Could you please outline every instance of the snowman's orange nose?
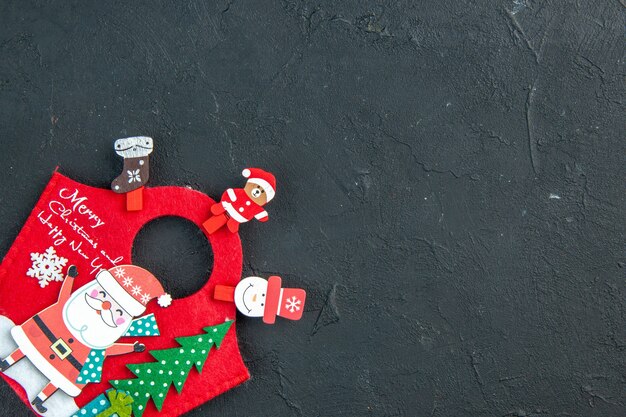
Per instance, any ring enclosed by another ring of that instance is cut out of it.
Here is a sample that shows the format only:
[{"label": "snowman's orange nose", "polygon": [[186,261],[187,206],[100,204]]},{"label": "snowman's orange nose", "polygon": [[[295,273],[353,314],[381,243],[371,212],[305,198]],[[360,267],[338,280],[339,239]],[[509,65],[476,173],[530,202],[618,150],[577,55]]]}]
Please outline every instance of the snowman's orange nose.
[{"label": "snowman's orange nose", "polygon": [[102,304],[102,309],[105,310],[110,310],[111,306],[111,303],[108,301],[104,301]]},{"label": "snowman's orange nose", "polygon": [[252,298],[252,301],[255,302],[256,302],[257,296],[257,294],[254,294]]}]

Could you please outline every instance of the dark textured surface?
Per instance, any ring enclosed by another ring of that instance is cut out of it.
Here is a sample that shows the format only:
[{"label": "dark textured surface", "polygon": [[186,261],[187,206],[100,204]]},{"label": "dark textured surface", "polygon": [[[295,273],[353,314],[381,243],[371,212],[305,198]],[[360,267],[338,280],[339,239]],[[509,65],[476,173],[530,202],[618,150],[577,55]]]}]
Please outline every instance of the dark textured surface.
[{"label": "dark textured surface", "polygon": [[[625,229],[624,2],[613,0],[567,1],[270,1],[162,2],[156,6],[133,2],[36,2],[3,0],[0,4],[0,162],[3,171],[0,216],[0,253],[6,253],[56,165],[74,179],[105,188],[119,172],[122,161],[112,152],[113,139],[142,133],[155,138],[151,185],[189,185],[216,198],[229,185],[239,185],[241,168],[255,164],[273,171],[279,179],[278,197],[268,206],[271,222],[242,226],[246,274],[281,274],[288,285],[306,287],[311,295],[303,320],[267,326],[256,320],[241,320],[238,329],[242,352],[253,379],[189,414],[193,416],[541,416],[620,417],[626,415],[624,244]],[[159,224],[145,233],[136,252],[144,265],[191,280],[180,291],[193,291],[209,262],[198,258],[210,251],[192,228],[190,242]],[[4,382],[0,386],[0,416],[30,415]],[[180,247],[173,258],[168,241]]]}]

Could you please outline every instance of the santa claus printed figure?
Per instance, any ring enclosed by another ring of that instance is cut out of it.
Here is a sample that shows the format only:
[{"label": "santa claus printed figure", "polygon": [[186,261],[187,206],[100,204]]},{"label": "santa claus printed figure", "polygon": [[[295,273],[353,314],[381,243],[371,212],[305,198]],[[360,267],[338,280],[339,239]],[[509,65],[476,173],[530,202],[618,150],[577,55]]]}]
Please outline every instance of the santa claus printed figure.
[{"label": "santa claus printed figure", "polygon": [[171,297],[165,293],[160,283],[150,272],[134,265],[123,265],[99,272],[94,280],[71,293],[74,280],[78,273],[75,266],[70,266],[61,288],[57,303],[40,312],[24,323],[11,329],[11,335],[19,347],[0,362],[0,371],[4,371],[25,357],[50,381],[31,403],[40,414],[47,411],[44,402],[59,389],[72,397],[77,397],[88,382],[100,382],[103,362],[106,356],[145,351],[145,346],[137,342],[130,344],[114,343],[122,336],[132,334],[129,330],[134,318],[144,314],[148,301],[158,297],[158,304],[166,308],[171,302]]},{"label": "santa claus printed figure", "polygon": [[273,324],[277,315],[292,320],[298,320],[302,317],[306,295],[305,290],[297,288],[281,288],[282,282],[281,278],[277,276],[271,276],[268,280],[258,277],[248,277],[240,281],[236,287],[216,285],[215,289],[214,298],[221,301],[234,302],[238,310],[243,314],[250,317],[263,317],[263,321],[268,324]]},{"label": "santa claus printed figure", "polygon": [[239,228],[239,224],[247,222],[254,218],[265,223],[268,219],[268,214],[262,207],[274,198],[276,190],[276,181],[274,175],[259,168],[249,168],[243,170],[242,175],[248,180],[244,188],[234,189],[230,188],[224,192],[221,198],[221,202],[214,204],[211,208],[212,217],[203,223],[203,226],[210,235],[225,225],[231,233],[236,233]]}]

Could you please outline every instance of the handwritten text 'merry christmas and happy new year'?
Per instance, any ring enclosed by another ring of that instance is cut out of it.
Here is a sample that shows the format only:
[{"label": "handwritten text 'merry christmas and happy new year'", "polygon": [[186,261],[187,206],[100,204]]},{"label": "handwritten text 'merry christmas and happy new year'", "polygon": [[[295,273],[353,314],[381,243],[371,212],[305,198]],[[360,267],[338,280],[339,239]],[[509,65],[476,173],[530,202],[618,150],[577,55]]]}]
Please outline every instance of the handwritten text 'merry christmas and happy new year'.
[{"label": "handwritten text 'merry christmas and happy new year'", "polygon": [[[80,195],[77,189],[73,190],[62,188],[58,193],[59,200],[53,200],[49,202],[48,207],[51,213],[40,212],[38,216],[41,223],[49,228],[49,235],[53,240],[53,244],[57,246],[68,243],[71,249],[83,258],[89,260],[91,257],[82,249],[83,241],[94,249],[98,249],[98,242],[90,235],[90,231],[105,225],[105,222],[86,204],[88,198]],[[83,239],[80,241],[72,240],[68,242],[68,238],[64,235],[63,230],[52,222],[52,218],[55,214],[58,217]],[[121,256],[117,258],[113,259],[102,249],[99,254],[91,260],[91,265],[94,269],[92,273],[99,269],[103,266],[100,255],[104,256],[108,261],[115,265],[123,260]],[[86,221],[87,225],[80,225],[79,218]]]}]

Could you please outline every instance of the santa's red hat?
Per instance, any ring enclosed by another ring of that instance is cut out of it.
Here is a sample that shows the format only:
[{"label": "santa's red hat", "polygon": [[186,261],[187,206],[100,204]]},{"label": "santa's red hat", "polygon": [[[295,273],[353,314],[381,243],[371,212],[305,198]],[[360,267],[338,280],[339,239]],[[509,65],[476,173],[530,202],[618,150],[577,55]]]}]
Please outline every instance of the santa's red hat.
[{"label": "santa's red hat", "polygon": [[125,310],[134,317],[138,317],[145,312],[147,303],[154,298],[158,298],[158,304],[162,307],[166,307],[170,305],[172,300],[171,296],[165,292],[161,284],[153,274],[146,270],[140,267],[132,265],[121,265],[107,270],[103,269],[96,275],[96,280],[109,295]]},{"label": "santa's red hat", "polygon": [[280,277],[276,276],[271,276],[268,280],[268,285],[266,293],[266,297],[263,321],[268,324],[273,324],[277,315],[292,320],[298,320],[303,316],[304,305],[306,297],[306,293],[304,289],[294,288],[281,288],[282,281]]},{"label": "santa's red hat", "polygon": [[267,203],[275,196],[276,188],[276,180],[273,174],[270,173],[259,168],[247,168],[243,170],[242,175],[247,178],[249,182],[256,184],[262,187],[265,191],[267,198]]}]

